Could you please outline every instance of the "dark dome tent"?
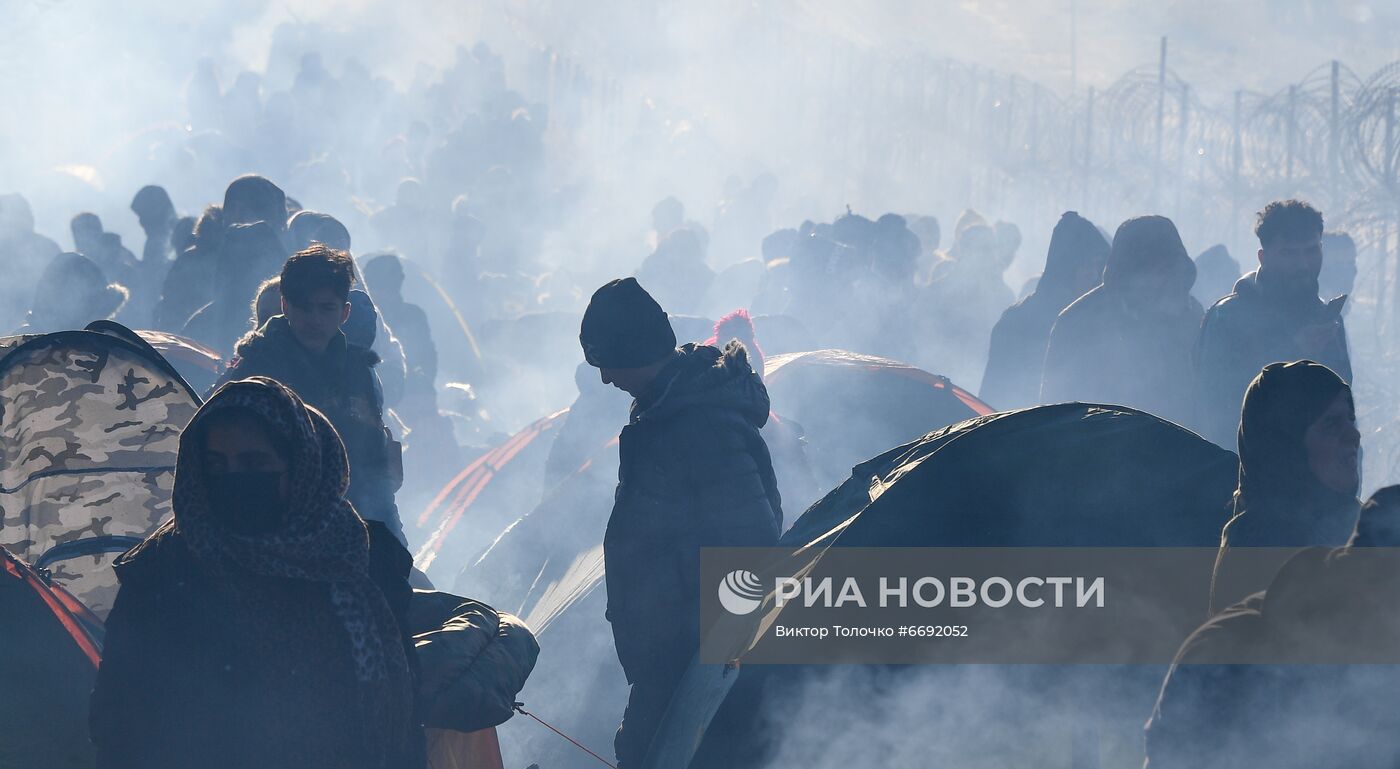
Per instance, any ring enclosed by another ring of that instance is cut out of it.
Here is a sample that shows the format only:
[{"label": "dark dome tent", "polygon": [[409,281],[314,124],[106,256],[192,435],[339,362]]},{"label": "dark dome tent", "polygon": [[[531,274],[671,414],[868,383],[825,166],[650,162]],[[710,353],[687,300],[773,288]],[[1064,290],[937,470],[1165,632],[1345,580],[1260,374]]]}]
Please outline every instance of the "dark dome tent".
[{"label": "dark dome tent", "polygon": [[[857,465],[847,481],[810,508],[783,537],[782,547],[804,548],[800,563],[817,562],[830,547],[1216,547],[1237,476],[1236,456],[1178,425],[1126,407],[1070,403],[988,415],[936,431]],[[719,723],[734,723],[720,704],[737,677],[711,666],[692,665],[647,766],[686,766],[702,732],[700,765],[709,766],[716,753],[727,766],[800,765],[818,750],[831,759],[843,754],[855,734],[868,734],[860,748],[889,766],[933,755],[954,766],[1070,766],[1089,753],[1141,764],[1141,730],[1165,667],[942,666],[740,667],[746,684],[766,692],[761,717],[746,722],[767,740],[760,751]],[[713,716],[715,729],[703,732]]]},{"label": "dark dome tent", "polygon": [[1062,546],[1215,547],[1238,476],[1237,457],[1178,425],[1129,407],[1069,403],[994,414],[947,427],[885,452],[854,467],[849,479],[806,512],[783,537],[782,545],[809,544],[828,535],[833,546],[983,547]]}]

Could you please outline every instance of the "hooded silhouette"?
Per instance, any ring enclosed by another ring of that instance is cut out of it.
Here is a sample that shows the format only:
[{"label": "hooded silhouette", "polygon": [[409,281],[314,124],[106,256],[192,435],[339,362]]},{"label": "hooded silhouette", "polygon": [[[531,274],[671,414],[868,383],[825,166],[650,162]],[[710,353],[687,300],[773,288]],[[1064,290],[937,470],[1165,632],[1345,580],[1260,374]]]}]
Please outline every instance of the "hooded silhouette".
[{"label": "hooded silhouette", "polygon": [[1307,443],[1308,432],[1340,395],[1348,406],[1340,430],[1343,442],[1351,441],[1351,462],[1356,462],[1359,442],[1350,387],[1330,369],[1310,360],[1267,365],[1252,382],[1245,396],[1238,436],[1240,464],[1239,484],[1232,501],[1232,515],[1223,530],[1210,603],[1216,611],[1267,585],[1241,584],[1231,565],[1231,547],[1300,548],[1310,546],[1339,546],[1346,543],[1356,524],[1359,506],[1354,483],[1349,489],[1334,489],[1318,476]]},{"label": "hooded silhouette", "polygon": [[1041,400],[1046,403],[1078,401],[1127,405],[1185,425],[1191,416],[1191,351],[1203,310],[1189,293],[1196,271],[1173,222],[1162,216],[1143,216],[1123,222],[1114,237],[1101,285],[1077,299],[1060,313],[1051,331],[1042,379]]},{"label": "hooded silhouette", "polygon": [[1064,214],[1052,233],[1044,271],[1033,293],[1006,310],[992,330],[987,363],[979,394],[982,399],[1000,411],[1033,405],[1039,402],[1040,383],[1050,332],[1060,312],[1085,293],[1099,285],[1110,250],[1109,244],[1090,221],[1071,211]]}]

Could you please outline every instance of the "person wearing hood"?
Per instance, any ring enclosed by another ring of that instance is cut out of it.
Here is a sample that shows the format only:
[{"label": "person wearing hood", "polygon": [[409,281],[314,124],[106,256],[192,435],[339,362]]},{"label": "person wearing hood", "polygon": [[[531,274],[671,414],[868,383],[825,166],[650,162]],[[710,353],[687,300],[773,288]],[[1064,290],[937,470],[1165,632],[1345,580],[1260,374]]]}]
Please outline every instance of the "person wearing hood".
[{"label": "person wearing hood", "polygon": [[707,264],[705,243],[697,232],[687,227],[673,231],[661,240],[652,254],[645,259],[636,274],[638,279],[655,285],[663,301],[677,314],[693,314],[699,311],[703,299],[715,280],[716,274]]},{"label": "person wearing hood", "polygon": [[215,274],[225,232],[222,217],[222,209],[218,206],[209,206],[201,214],[192,228],[192,242],[188,247],[177,252],[161,284],[160,295],[154,309],[153,325],[159,329],[179,333],[191,316],[214,298]]},{"label": "person wearing hood", "polygon": [[214,268],[215,284],[213,300],[194,313],[183,326],[182,334],[209,346],[227,356],[246,329],[249,305],[263,280],[275,273],[282,258],[282,245],[274,227],[263,221],[226,226]]},{"label": "person wearing hood", "polygon": [[28,201],[19,194],[0,194],[0,263],[4,264],[6,272],[4,281],[0,283],[0,321],[4,328],[12,328],[23,322],[25,308],[33,296],[33,289],[46,267],[63,250],[54,241],[35,232],[34,216]]},{"label": "person wearing hood", "polygon": [[25,334],[37,334],[82,329],[92,321],[111,318],[119,312],[127,300],[129,292],[123,285],[108,282],[101,269],[87,257],[77,253],[66,252],[58,255],[52,260],[39,279],[27,317],[16,333]]},{"label": "person wearing hood", "polygon": [[1215,244],[1198,255],[1195,259],[1197,277],[1192,289],[1192,295],[1205,307],[1211,306],[1219,299],[1229,294],[1240,276],[1240,266],[1223,244]]},{"label": "person wearing hood", "polygon": [[160,186],[148,185],[136,192],[129,209],[135,213],[145,236],[142,254],[136,270],[139,277],[134,288],[133,314],[140,323],[147,324],[151,322],[163,283],[172,265],[172,259],[177,253],[174,248],[175,232],[179,217],[166,190]]},{"label": "person wearing hood", "polygon": [[1203,769],[1245,767],[1391,767],[1400,751],[1400,666],[1393,664],[1400,641],[1400,617],[1393,598],[1400,585],[1400,569],[1396,569],[1396,521],[1400,516],[1400,486],[1380,489],[1361,508],[1355,532],[1345,547],[1310,547],[1292,554],[1257,587],[1265,588],[1216,613],[1186,639],[1165,679],[1145,729],[1146,769]]},{"label": "person wearing hood", "polygon": [[235,179],[226,188],[222,209],[223,223],[227,226],[238,224],[249,224],[260,221],[268,223],[279,237],[284,237],[288,223],[287,198],[282,189],[264,177],[248,173]]},{"label": "person wearing hood", "polygon": [[151,769],[288,767],[336,769],[398,769],[424,766],[422,729],[414,722],[412,639],[405,631],[411,560],[381,527],[366,526],[345,498],[350,473],[345,450],[329,420],[277,381],[256,378],[223,385],[201,408],[181,434],[173,492],[173,517],[114,564],[121,586],[107,621],[102,660],[91,699],[90,730],[103,769]]},{"label": "person wearing hood", "polygon": [[1360,435],[1357,429],[1351,389],[1334,371],[1313,361],[1268,364],[1252,381],[1245,395],[1237,441],[1240,461],[1239,485],[1231,502],[1231,515],[1223,530],[1213,578],[1210,604],[1213,612],[1267,585],[1249,584],[1250,577],[1231,559],[1232,547],[1300,548],[1312,546],[1338,547],[1346,543],[1358,520],[1359,460]]},{"label": "person wearing hood", "polygon": [[130,210],[137,215],[139,224],[145,236],[141,260],[143,266],[167,262],[172,258],[172,234],[179,217],[167,191],[162,187],[155,185],[147,185],[138,190],[130,205]]},{"label": "person wearing hood", "polygon": [[[344,441],[352,472],[347,497],[364,519],[383,523],[398,540],[405,541],[394,497],[402,481],[400,445],[391,438],[384,421],[382,390],[375,368],[380,359],[372,350],[349,342],[342,328],[351,316],[350,292],[355,280],[354,262],[348,254],[317,243],[287,259],[280,276],[281,314],[270,317],[262,327],[245,335],[235,346],[235,353],[220,381],[225,382],[252,376],[268,376],[285,384],[310,405],[324,413]],[[249,305],[243,304],[245,324]]]},{"label": "person wearing hood", "polygon": [[723,349],[689,343],[676,349],[676,338],[666,313],[633,277],[611,281],[594,292],[582,321],[579,338],[587,363],[600,370],[601,380],[634,397],[627,424],[621,431],[619,481],[603,544],[608,610],[619,660],[631,688],[628,705],[614,743],[621,768],[641,765],[680,677],[699,647],[699,551],[701,547],[762,547],[775,545],[782,522],[781,502],[769,452],[759,431],[769,417],[769,397],[742,344],[730,343]]},{"label": "person wearing hood", "polygon": [[1342,315],[1345,295],[1328,302],[1319,298],[1319,276],[1322,266],[1323,217],[1314,207],[1297,200],[1270,202],[1258,215],[1255,231],[1260,243],[1258,269],[1240,278],[1231,294],[1211,306],[1199,331],[1195,354],[1197,424],[1203,436],[1227,448],[1239,422],[1241,399],[1247,386],[1265,365],[1272,362],[1311,359],[1328,367],[1349,384],[1353,376]]},{"label": "person wearing hood", "polygon": [[1015,302],[1015,297],[1003,279],[1003,254],[994,228],[966,215],[960,221],[949,258],[936,268],[922,303],[929,316],[927,324],[935,341],[922,355],[925,363],[959,383],[975,387],[986,366],[985,358],[992,330],[1003,312]]},{"label": "person wearing hood", "polygon": [[288,224],[288,237],[294,250],[298,251],[318,242],[337,250],[349,251],[351,247],[351,237],[345,225],[330,215],[313,211],[301,210],[291,217]]},{"label": "person wearing hood", "polygon": [[1191,349],[1204,311],[1190,293],[1196,270],[1171,219],[1160,216],[1142,216],[1124,222],[1115,233],[1101,284],[1077,299],[1060,313],[1050,333],[1041,385],[1042,403],[1073,401],[1126,405],[1184,425],[1191,417]]},{"label": "person wearing hood", "polygon": [[995,408],[1006,411],[1038,404],[1042,371],[1051,329],[1061,311],[1076,299],[1100,284],[1111,247],[1094,225],[1076,212],[1070,211],[1063,214],[1053,231],[1042,276],[1032,293],[1005,311],[991,332],[987,364],[981,385],[980,398]]},{"label": "person wearing hood", "polygon": [[[92,212],[82,212],[70,219],[70,229],[74,242],[74,251],[86,257],[99,267],[108,282],[126,287],[132,296],[123,306],[120,320],[133,328],[148,321],[148,314],[143,311],[146,305],[141,300],[145,288],[144,277],[136,257],[122,245],[120,235],[106,231],[99,217]],[[131,317],[133,309],[137,311],[135,319]]]}]

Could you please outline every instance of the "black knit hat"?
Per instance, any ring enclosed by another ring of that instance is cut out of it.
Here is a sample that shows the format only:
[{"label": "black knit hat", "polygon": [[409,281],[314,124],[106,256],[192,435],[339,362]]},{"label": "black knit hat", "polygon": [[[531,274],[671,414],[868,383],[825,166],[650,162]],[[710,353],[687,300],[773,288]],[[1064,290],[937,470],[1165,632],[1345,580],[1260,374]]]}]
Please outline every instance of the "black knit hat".
[{"label": "black knit hat", "polygon": [[597,368],[640,368],[662,360],[675,349],[677,340],[666,313],[635,279],[629,277],[608,282],[594,293],[584,314],[579,337],[587,362]]}]

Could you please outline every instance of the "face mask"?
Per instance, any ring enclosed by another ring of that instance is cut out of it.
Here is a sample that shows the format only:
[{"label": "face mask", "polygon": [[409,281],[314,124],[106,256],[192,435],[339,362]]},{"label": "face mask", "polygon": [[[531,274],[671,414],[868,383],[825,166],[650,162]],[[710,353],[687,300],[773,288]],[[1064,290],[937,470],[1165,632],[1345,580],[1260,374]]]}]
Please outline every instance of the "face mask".
[{"label": "face mask", "polygon": [[275,532],[285,521],[285,505],[281,497],[280,484],[282,472],[233,472],[206,476],[210,508],[217,519],[232,532],[246,536],[259,536]]}]

